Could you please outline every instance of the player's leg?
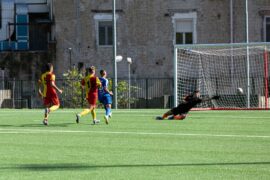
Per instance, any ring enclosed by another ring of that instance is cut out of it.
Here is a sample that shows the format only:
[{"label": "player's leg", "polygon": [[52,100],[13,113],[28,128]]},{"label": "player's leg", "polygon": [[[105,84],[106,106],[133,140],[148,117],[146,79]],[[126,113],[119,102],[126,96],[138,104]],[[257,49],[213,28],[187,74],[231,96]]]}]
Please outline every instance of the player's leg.
[{"label": "player's leg", "polygon": [[93,120],[93,124],[97,124],[101,121],[99,120],[97,120],[96,110],[94,109],[96,109],[95,106],[91,105],[91,106],[90,110],[91,108],[91,113]]},{"label": "player's leg", "polygon": [[48,125],[48,121],[49,113],[48,114],[49,105],[46,105],[44,116],[43,123],[44,125]]},{"label": "player's leg", "polygon": [[47,120],[47,125],[48,123],[48,121],[49,113],[54,111],[58,109],[59,109],[60,105],[60,102],[57,96],[54,96],[46,98],[44,104],[46,104],[45,115],[44,114],[45,118],[43,118]]},{"label": "player's leg", "polygon": [[91,103],[90,99],[87,99],[87,100],[89,104],[89,108],[83,109],[83,111],[79,112],[81,113],[76,114],[76,123],[79,123],[80,121],[80,119],[81,117],[86,115],[91,112],[92,109],[91,108],[90,101]]},{"label": "player's leg", "polygon": [[106,116],[109,116],[107,117],[111,116],[112,113],[111,108],[111,104],[108,104],[108,103],[104,106],[106,107],[105,112],[106,110]]},{"label": "player's leg", "polygon": [[97,120],[96,115],[96,109],[95,111],[96,107],[96,104],[98,99],[98,95],[96,94],[92,94],[88,96],[90,97],[89,98],[88,100],[90,107],[91,114],[93,119],[93,124],[97,124],[101,121]]},{"label": "player's leg", "polygon": [[112,107],[111,109],[112,102],[112,98],[111,95],[108,94],[107,100],[108,108],[109,113],[108,111],[109,114],[109,118],[112,118],[112,109],[111,111]]},{"label": "player's leg", "polygon": [[167,112],[163,114],[162,118],[165,119],[169,116],[173,114],[173,110],[171,110],[167,111]]},{"label": "player's leg", "polygon": [[111,118],[112,114],[111,108],[112,100],[110,95],[108,94],[104,97],[105,109],[106,113],[104,117],[106,124],[110,123],[109,122],[109,118]]},{"label": "player's leg", "polygon": [[87,109],[83,109],[83,111],[79,112],[81,113],[76,114],[76,123],[79,123],[80,121],[80,119],[81,117],[86,115],[91,112],[91,109],[89,108],[85,108]]},{"label": "player's leg", "polygon": [[187,115],[185,114],[179,114],[181,115],[177,115],[172,118],[175,120],[184,120],[185,119]]},{"label": "player's leg", "polygon": [[76,123],[79,123],[80,119],[80,117],[87,115],[89,113],[90,113],[91,110],[89,108],[87,109],[83,109],[83,111],[79,112],[81,113],[76,114]]},{"label": "player's leg", "polygon": [[52,105],[51,107],[47,107],[45,110],[46,117],[47,116],[49,116],[49,112],[50,113],[57,110],[58,108],[59,110],[60,105]]},{"label": "player's leg", "polygon": [[167,118],[169,116],[173,114],[173,109],[172,109],[168,111],[161,116],[156,117],[156,120],[163,120]]},{"label": "player's leg", "polygon": [[107,110],[108,112],[106,99],[105,95],[101,96],[103,97],[99,97],[99,100],[103,105],[105,112],[105,116],[104,117],[106,122]]},{"label": "player's leg", "polygon": [[106,107],[106,113],[104,117],[106,125],[107,124],[109,124],[109,118],[111,118],[111,104],[107,104],[105,105]]},{"label": "player's leg", "polygon": [[49,112],[52,112],[57,110],[58,108],[59,110],[60,105],[54,105],[49,108]]},{"label": "player's leg", "polygon": [[106,115],[106,104],[104,102],[104,96],[103,95],[99,95],[98,97],[98,101],[103,105],[105,112]]},{"label": "player's leg", "polygon": [[44,114],[44,118],[42,122],[44,125],[48,125],[49,110],[50,104],[50,100],[49,99],[45,97],[43,100],[44,105],[45,107]]}]

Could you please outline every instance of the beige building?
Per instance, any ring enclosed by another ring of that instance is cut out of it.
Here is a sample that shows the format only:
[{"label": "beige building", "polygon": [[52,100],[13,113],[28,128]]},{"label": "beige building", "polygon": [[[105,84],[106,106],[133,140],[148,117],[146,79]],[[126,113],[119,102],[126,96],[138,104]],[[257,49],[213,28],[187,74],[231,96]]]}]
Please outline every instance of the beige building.
[{"label": "beige building", "polygon": [[[131,68],[132,77],[173,77],[173,56],[174,44],[187,44],[228,43],[232,42],[236,43],[245,42],[246,38],[245,13],[245,0],[131,0],[116,0],[117,36],[117,54],[123,55],[123,61],[118,63],[118,77],[128,77],[127,69],[128,65],[126,58],[131,57],[133,61]],[[112,0],[55,0],[53,10],[55,23],[54,27],[55,39],[57,43],[56,48],[56,69],[58,74],[62,73],[71,66],[85,66],[94,65],[99,69],[105,69],[109,72],[109,76],[113,76],[112,15]],[[270,41],[270,0],[249,0],[249,32],[250,42]]]}]

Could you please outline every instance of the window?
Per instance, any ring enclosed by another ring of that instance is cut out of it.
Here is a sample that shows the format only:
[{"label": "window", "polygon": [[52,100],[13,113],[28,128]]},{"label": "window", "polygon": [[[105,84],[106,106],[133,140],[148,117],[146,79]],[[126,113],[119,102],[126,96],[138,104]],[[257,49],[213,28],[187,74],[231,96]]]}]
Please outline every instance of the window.
[{"label": "window", "polygon": [[196,43],[197,39],[196,38],[196,20],[197,16],[196,13],[192,12],[193,13],[177,13],[171,18],[173,18],[174,30],[174,44],[192,44]]},{"label": "window", "polygon": [[266,42],[270,42],[270,16],[266,17],[265,18],[265,31],[264,29],[265,35],[265,40]]},{"label": "window", "polygon": [[183,20],[181,21],[177,21],[176,24],[176,44],[193,44],[193,24],[192,20]]},{"label": "window", "polygon": [[[98,13],[94,15],[94,16],[96,31],[97,46],[103,47],[112,46],[113,44],[113,21],[112,16],[111,14],[103,13]],[[118,16],[116,13],[116,21],[118,20]]]},{"label": "window", "polygon": [[112,21],[99,21],[98,24],[98,35],[99,43],[98,41],[99,46],[111,46],[113,43],[113,34]]}]

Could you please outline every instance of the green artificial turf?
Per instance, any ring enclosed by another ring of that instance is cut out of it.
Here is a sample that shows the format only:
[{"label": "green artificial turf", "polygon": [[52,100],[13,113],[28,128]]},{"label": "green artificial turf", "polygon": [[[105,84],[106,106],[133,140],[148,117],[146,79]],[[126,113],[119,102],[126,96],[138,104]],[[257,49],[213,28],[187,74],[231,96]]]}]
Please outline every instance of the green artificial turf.
[{"label": "green artificial turf", "polygon": [[82,118],[80,124],[75,124],[75,113],[81,110],[62,109],[50,114],[49,125],[44,127],[41,123],[43,116],[43,110],[17,110],[1,109],[0,114],[0,179],[50,179],[107,179],[111,180],[144,179],[148,180],[167,179],[238,179],[270,179],[270,111],[192,111],[184,121],[154,120],[155,116],[160,115],[167,110],[114,110],[109,126],[105,124],[103,118],[104,110],[97,110],[98,117],[102,122],[98,125],[92,125],[91,116],[89,115]]}]

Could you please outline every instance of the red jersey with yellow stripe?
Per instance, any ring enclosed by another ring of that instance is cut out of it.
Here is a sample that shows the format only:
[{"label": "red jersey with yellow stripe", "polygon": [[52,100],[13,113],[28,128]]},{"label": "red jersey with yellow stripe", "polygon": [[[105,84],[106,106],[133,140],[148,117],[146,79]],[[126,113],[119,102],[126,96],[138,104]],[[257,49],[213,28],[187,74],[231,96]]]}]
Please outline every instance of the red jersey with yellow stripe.
[{"label": "red jersey with yellow stripe", "polygon": [[57,96],[57,94],[55,88],[52,87],[51,82],[54,82],[55,80],[55,76],[54,74],[50,72],[47,72],[42,74],[40,79],[39,80],[40,84],[41,82],[43,86],[43,96],[44,98],[48,98]]},{"label": "red jersey with yellow stripe", "polygon": [[87,76],[82,80],[81,85],[85,87],[86,97],[87,99],[93,96],[97,96],[98,92],[98,87],[102,86],[101,85],[101,83],[99,79],[99,78],[94,75],[89,75]]}]

